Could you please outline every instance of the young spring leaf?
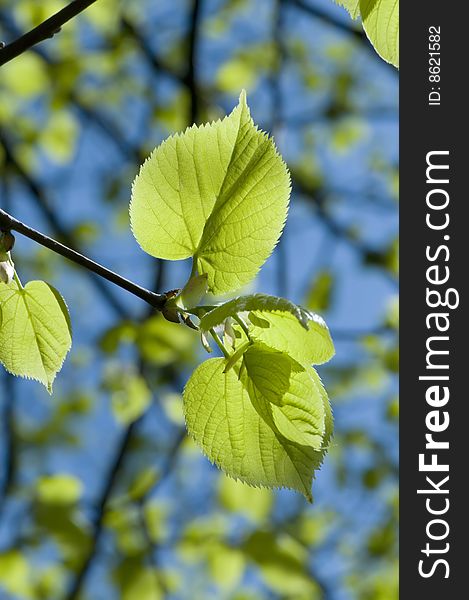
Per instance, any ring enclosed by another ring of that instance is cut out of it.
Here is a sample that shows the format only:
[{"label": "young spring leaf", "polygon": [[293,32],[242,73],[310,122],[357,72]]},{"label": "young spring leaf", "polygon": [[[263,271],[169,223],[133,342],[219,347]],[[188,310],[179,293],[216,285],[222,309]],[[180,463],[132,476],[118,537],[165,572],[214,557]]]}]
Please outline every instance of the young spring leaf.
[{"label": "young spring leaf", "polygon": [[51,394],[54,379],[71,347],[71,327],[68,311],[64,301],[58,292],[53,287],[42,281],[31,281],[22,290],[16,282],[0,286],[0,304],[2,316],[2,325],[0,329],[0,360],[7,370],[15,375],[37,380],[45,385]]},{"label": "young spring leaf", "polygon": [[[259,393],[252,394],[253,383],[245,369],[242,376],[233,368],[224,373],[227,359],[215,358],[202,363],[193,373],[184,390],[184,410],[188,430],[209,458],[229,475],[254,486],[285,487],[298,491],[311,501],[311,485],[315,469],[320,467],[325,450],[318,450],[290,441],[281,434],[265,415],[260,414],[265,410],[265,406],[257,406]],[[330,409],[326,395],[320,390],[325,416],[325,428],[324,439],[329,442],[332,420],[326,415]]]},{"label": "young spring leaf", "polygon": [[249,313],[249,330],[251,338],[263,343],[272,348],[288,354],[302,365],[321,364],[328,361],[334,354],[334,346],[327,326],[321,317],[304,309],[285,299],[262,294],[256,294],[236,298],[219,306],[207,313],[201,318],[200,327],[202,331],[208,331],[212,328],[223,323],[226,318],[242,313]]},{"label": "young spring leaf", "polygon": [[285,352],[302,365],[321,364],[330,360],[335,352],[334,346],[327,326],[321,317],[313,313],[304,311],[308,316],[308,325],[305,329],[292,314],[287,312],[269,312],[254,310],[249,313],[249,330],[251,338],[281,352]]},{"label": "young spring leaf", "polygon": [[143,250],[156,257],[173,260],[195,257],[199,274],[207,273],[209,290],[216,294],[225,293],[239,288],[253,279],[274,248],[281,234],[287,215],[290,187],[289,173],[272,140],[254,125],[243,92],[239,103],[229,116],[218,122],[191,128],[166,140],[151,155],[143,165],[133,184],[130,212],[132,230]]},{"label": "young spring leaf", "polygon": [[200,323],[200,327],[202,331],[207,331],[221,324],[228,318],[243,312],[247,312],[257,310],[263,312],[271,312],[275,311],[282,312],[289,312],[295,317],[304,328],[307,328],[308,322],[307,311],[296,305],[292,302],[286,299],[264,294],[253,294],[238,297],[217,306],[203,316]]},{"label": "young spring leaf", "polygon": [[267,422],[271,421],[273,425],[284,437],[293,442],[320,450],[323,444],[323,437],[325,430],[325,414],[322,397],[311,376],[306,370],[284,353],[273,350],[260,344],[253,344],[244,354],[243,358],[246,369],[246,373],[252,385],[249,389],[251,400],[255,399],[256,406]]},{"label": "young spring leaf", "polygon": [[385,61],[390,63],[397,67],[399,66],[399,0],[360,0],[360,10],[364,29],[368,37],[378,53]]}]

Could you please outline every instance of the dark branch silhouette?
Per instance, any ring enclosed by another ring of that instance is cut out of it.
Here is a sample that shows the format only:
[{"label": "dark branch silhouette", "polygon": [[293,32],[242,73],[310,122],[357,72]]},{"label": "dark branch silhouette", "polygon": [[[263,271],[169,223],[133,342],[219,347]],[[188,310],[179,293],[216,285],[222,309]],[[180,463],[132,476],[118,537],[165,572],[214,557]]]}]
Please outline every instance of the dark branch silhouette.
[{"label": "dark branch silhouette", "polygon": [[0,67],[17,57],[35,45],[47,39],[51,38],[60,30],[62,26],[80,13],[97,0],[75,0],[71,3],[42,23],[16,40],[0,48]]}]

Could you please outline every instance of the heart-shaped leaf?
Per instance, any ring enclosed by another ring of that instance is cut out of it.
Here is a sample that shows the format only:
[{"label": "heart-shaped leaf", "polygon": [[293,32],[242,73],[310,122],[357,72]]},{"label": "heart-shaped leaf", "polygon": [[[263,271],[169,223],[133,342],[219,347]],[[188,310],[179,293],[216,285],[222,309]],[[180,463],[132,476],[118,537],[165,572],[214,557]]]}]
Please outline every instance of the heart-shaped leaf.
[{"label": "heart-shaped leaf", "polygon": [[42,281],[31,281],[22,289],[16,282],[0,286],[0,309],[2,317],[0,332],[0,360],[7,370],[15,375],[36,380],[44,384],[51,394],[54,378],[60,369],[71,346],[71,326],[68,311],[64,301],[58,292],[50,285]]},{"label": "heart-shaped leaf", "polygon": [[216,294],[232,291],[250,282],[273,250],[281,234],[286,219],[290,192],[290,177],[285,164],[278,153],[272,139],[254,125],[243,91],[238,105],[227,118],[214,123],[188,128],[184,133],[173,136],[161,144],[145,162],[133,184],[130,212],[132,230],[143,250],[156,257],[173,260],[195,257],[199,274],[207,273],[209,290]]}]

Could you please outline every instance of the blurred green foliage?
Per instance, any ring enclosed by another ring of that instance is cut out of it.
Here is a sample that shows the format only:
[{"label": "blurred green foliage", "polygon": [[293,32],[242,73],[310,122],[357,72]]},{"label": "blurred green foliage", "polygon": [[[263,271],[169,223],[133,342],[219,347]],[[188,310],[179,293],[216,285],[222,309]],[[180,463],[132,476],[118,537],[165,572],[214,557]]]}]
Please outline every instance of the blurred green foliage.
[{"label": "blurred green foliage", "polygon": [[[44,251],[18,240],[15,255],[19,268],[58,287],[70,304],[76,344],[52,399],[27,382],[16,382],[2,373],[0,480],[0,599],[5,600],[130,600],[186,599],[397,600],[397,324],[397,164],[384,139],[392,146],[396,135],[397,78],[364,40],[337,27],[337,21],[355,26],[333,3],[262,0],[259,4],[246,0],[167,2],[99,0],[54,37],[0,69],[0,198],[1,206],[128,276],[162,291],[183,282],[181,272],[155,261],[148,263],[131,239],[128,227],[130,184],[142,159],[166,136],[191,124],[223,116],[243,86],[248,90],[256,120],[273,133],[293,175],[292,208],[284,239],[269,263],[272,292],[290,296],[332,321],[338,358],[320,370],[335,408],[336,431],[326,463],[315,484],[316,503],[311,507],[288,492],[274,493],[232,481],[212,468],[183,432],[180,392],[200,352],[196,333],[148,313],[142,306]],[[65,5],[65,1],[0,0],[0,39],[11,40]],[[362,302],[375,317],[371,328],[354,318]],[[331,18],[319,18],[318,7]]]}]

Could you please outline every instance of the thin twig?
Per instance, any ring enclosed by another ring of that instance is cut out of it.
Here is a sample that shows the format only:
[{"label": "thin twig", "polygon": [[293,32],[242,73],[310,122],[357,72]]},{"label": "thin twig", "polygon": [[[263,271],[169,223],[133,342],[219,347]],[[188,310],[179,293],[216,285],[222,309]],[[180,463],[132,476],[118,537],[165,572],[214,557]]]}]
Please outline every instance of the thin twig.
[{"label": "thin twig", "polygon": [[0,228],[3,230],[12,230],[17,232],[73,262],[122,288],[145,301],[157,310],[162,310],[167,300],[166,294],[158,294],[146,289],[99,264],[72,249],[32,228],[0,209]]},{"label": "thin twig", "polygon": [[45,40],[53,37],[61,28],[64,24],[76,16],[97,0],[74,0],[68,5],[36,27],[23,35],[16,40],[0,49],[0,67],[28,50],[33,46]]}]

